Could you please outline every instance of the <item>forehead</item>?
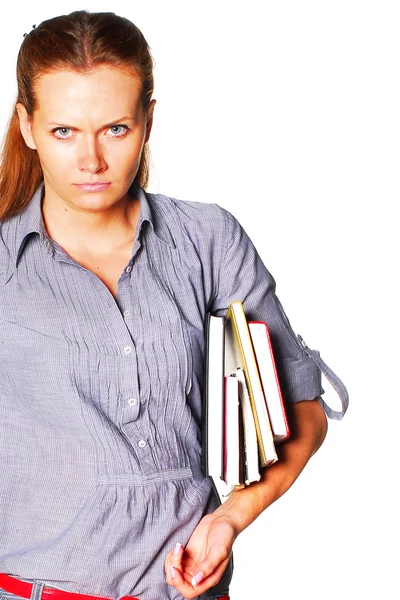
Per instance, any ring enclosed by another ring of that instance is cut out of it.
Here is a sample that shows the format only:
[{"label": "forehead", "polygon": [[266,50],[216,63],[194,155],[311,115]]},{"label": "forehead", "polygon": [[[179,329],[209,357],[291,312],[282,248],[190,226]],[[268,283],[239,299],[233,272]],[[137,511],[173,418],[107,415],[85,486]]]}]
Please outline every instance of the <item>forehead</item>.
[{"label": "forehead", "polygon": [[35,85],[35,94],[37,102],[37,112],[42,113],[56,113],[61,116],[64,114],[77,117],[84,116],[90,113],[94,116],[121,110],[136,113],[141,106],[141,84],[139,79],[134,73],[119,68],[107,66],[100,66],[86,73],[81,73],[66,70],[52,71],[40,76]]}]

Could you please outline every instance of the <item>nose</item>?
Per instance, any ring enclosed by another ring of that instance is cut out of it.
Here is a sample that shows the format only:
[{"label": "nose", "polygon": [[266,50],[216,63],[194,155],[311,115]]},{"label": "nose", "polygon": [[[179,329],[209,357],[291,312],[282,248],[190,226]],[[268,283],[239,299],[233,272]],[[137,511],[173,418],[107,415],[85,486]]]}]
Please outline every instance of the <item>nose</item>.
[{"label": "nose", "polygon": [[101,146],[96,139],[93,138],[89,139],[83,140],[79,150],[78,165],[79,170],[84,172],[95,173],[106,169],[107,165]]}]

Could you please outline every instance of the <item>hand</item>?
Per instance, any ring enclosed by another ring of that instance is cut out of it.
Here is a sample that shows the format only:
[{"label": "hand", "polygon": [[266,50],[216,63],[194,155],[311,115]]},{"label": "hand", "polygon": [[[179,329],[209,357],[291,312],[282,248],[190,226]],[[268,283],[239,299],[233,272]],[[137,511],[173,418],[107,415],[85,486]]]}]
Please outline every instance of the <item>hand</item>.
[{"label": "hand", "polygon": [[165,563],[166,580],[168,584],[175,587],[185,598],[190,599],[199,596],[207,590],[216,585],[221,578],[229,562],[233,543],[237,536],[233,523],[226,515],[220,516],[211,513],[203,518],[193,532],[185,548],[178,544],[168,553]]}]

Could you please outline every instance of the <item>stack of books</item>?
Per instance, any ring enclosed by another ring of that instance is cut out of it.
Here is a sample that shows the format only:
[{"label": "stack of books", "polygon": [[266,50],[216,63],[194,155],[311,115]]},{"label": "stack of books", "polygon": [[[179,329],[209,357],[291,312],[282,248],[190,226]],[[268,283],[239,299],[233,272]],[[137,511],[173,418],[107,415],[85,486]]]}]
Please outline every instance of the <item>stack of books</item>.
[{"label": "stack of books", "polygon": [[202,419],[202,468],[205,475],[211,477],[222,502],[233,489],[244,487],[260,479],[262,469],[277,461],[276,445],[289,437],[289,429],[277,373],[267,323],[247,321],[242,302],[234,301],[224,317],[207,314],[205,332],[205,374]]}]

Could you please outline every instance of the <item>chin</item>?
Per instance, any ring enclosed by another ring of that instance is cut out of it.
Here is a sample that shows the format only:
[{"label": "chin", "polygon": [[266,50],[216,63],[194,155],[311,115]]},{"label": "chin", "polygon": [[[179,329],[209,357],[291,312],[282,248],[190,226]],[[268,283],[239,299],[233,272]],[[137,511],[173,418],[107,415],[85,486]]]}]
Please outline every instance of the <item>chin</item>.
[{"label": "chin", "polygon": [[110,189],[99,191],[91,191],[89,192],[78,189],[73,198],[71,198],[71,203],[82,208],[89,208],[101,210],[102,209],[106,209],[117,203],[124,194],[120,194],[113,189],[112,193]]}]

